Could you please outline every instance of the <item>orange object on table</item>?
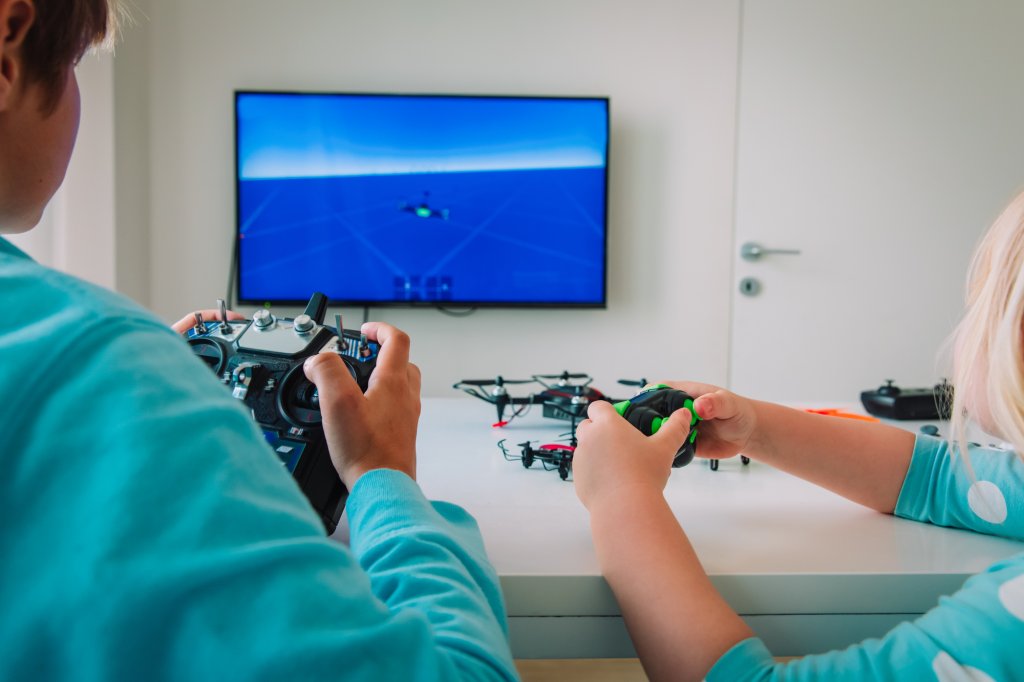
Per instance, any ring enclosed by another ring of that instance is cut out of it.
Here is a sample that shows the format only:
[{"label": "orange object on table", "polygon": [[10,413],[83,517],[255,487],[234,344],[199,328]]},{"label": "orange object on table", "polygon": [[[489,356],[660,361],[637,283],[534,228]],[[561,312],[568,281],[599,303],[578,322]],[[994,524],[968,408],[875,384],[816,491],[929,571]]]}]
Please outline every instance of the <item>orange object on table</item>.
[{"label": "orange object on table", "polygon": [[878,418],[872,416],[849,412],[841,409],[834,408],[818,409],[808,408],[804,411],[811,413],[866,421],[875,422],[880,422]]}]

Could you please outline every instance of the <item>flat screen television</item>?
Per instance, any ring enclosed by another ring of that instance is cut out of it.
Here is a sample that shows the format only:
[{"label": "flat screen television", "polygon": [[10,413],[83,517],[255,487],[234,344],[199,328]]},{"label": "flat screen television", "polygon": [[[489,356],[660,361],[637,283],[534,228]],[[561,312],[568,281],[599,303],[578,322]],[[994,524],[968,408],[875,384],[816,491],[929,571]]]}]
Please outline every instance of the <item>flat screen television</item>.
[{"label": "flat screen television", "polygon": [[363,306],[432,305],[443,307],[602,307],[606,305],[609,102],[606,97],[552,97],[269,92],[235,92],[238,300],[245,303],[305,304],[312,292],[324,292],[334,304]]}]

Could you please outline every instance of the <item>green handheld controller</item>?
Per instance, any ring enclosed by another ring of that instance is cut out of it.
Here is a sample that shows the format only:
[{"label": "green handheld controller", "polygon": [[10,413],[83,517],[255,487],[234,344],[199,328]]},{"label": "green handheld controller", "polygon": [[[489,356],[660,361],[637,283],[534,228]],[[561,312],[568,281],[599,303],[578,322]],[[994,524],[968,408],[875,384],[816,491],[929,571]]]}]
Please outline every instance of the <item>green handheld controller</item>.
[{"label": "green handheld controller", "polygon": [[613,405],[619,414],[645,435],[650,436],[657,432],[668,419],[670,415],[679,409],[687,408],[691,413],[690,433],[674,457],[672,466],[678,468],[690,463],[694,457],[698,432],[697,424],[701,419],[693,407],[694,399],[687,393],[664,384],[659,384],[644,389],[631,399],[619,402]]}]

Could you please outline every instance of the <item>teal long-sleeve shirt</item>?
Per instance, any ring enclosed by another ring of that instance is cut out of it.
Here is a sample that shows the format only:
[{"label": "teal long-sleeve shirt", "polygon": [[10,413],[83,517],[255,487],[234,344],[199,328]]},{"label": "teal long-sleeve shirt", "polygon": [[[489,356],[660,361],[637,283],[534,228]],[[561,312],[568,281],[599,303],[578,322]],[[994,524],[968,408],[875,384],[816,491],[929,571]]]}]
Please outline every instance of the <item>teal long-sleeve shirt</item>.
[{"label": "teal long-sleeve shirt", "polygon": [[[707,682],[755,682],[777,681],[800,682],[922,681],[945,682],[1008,682],[1024,679],[1024,553],[997,563],[967,581],[955,594],[941,598],[939,604],[916,620],[901,624],[879,639],[871,639],[839,651],[805,657],[784,663],[776,663],[760,639],[750,638],[735,645],[715,665],[706,677]],[[1015,452],[972,448],[970,455],[976,478],[971,479],[961,458],[951,456],[946,441],[922,435],[918,439],[894,514],[898,516],[939,525],[961,528],[1024,541],[1024,464]]]},{"label": "teal long-sleeve shirt", "polygon": [[354,486],[347,504],[352,548],[325,538],[320,521],[246,412],[170,329],[124,298],[40,266],[0,238],[0,539],[0,679],[9,680],[310,680],[368,680],[515,679],[502,596],[473,518],[455,505],[427,501],[414,481],[397,471],[367,472]]}]

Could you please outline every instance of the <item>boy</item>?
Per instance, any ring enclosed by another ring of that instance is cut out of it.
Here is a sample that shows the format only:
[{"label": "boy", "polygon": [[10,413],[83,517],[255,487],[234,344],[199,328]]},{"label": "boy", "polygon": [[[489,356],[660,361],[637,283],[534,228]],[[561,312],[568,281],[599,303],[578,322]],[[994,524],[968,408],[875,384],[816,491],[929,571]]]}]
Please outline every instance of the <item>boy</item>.
[{"label": "boy", "polygon": [[[0,443],[5,471],[0,480],[0,604],[0,679],[313,678],[374,679],[514,679],[500,592],[473,519],[456,506],[427,502],[414,481],[420,374],[408,360],[409,338],[390,326],[370,322],[362,330],[382,344],[377,367],[364,396],[335,355],[318,355],[305,364],[307,375],[318,387],[331,457],[351,493],[348,504],[352,551],[326,539],[317,517],[250,419],[173,331],[120,296],[40,266],[0,237]],[[79,99],[73,68],[86,49],[108,36],[113,9],[106,0],[0,0],[0,233],[31,230],[63,178],[77,132]]]}]

